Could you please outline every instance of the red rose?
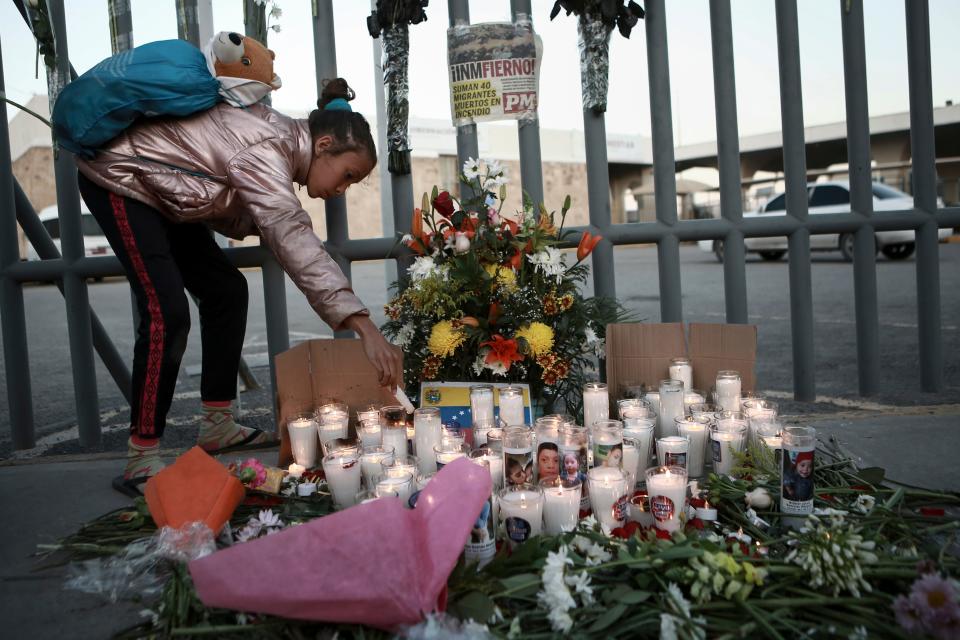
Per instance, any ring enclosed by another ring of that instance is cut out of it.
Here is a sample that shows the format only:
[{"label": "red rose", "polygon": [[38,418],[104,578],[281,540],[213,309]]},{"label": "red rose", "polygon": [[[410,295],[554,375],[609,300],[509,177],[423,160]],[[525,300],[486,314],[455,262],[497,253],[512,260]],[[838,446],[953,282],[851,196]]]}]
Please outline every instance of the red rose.
[{"label": "red rose", "polygon": [[657,538],[669,540],[671,539],[671,535],[668,531],[657,528],[655,530],[655,534]]},{"label": "red rose", "polygon": [[699,518],[692,518],[687,522],[686,526],[693,529],[702,530],[704,529],[704,525],[703,521]]},{"label": "red rose", "polygon": [[704,508],[706,504],[705,499],[701,498],[690,498],[689,501],[691,507],[698,508]]},{"label": "red rose", "polygon": [[921,515],[928,517],[941,517],[945,516],[945,509],[941,508],[931,507],[921,507],[920,510]]},{"label": "red rose", "polygon": [[448,217],[452,215],[454,211],[454,203],[448,191],[444,191],[439,193],[433,201],[433,207],[444,216]]}]

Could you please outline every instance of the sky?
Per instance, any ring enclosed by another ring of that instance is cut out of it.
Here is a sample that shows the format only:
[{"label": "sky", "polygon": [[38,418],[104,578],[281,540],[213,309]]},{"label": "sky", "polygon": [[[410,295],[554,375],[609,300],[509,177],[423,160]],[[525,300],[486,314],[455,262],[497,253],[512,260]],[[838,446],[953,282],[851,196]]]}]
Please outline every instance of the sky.
[{"label": "sky", "polygon": [[[674,136],[677,145],[716,140],[708,0],[670,0],[666,3]],[[780,115],[774,0],[731,0],[739,128],[740,136],[780,130]],[[807,126],[845,120],[842,47],[840,25],[843,0],[799,0],[799,24],[804,116]],[[540,83],[540,122],[545,129],[582,129],[576,18],[563,15],[548,21],[553,0],[533,0],[533,23],[544,44]],[[904,0],[865,0],[865,29],[869,114],[876,115],[909,110]],[[283,79],[283,88],[274,94],[274,107],[301,113],[313,107],[317,94],[313,60],[310,0],[281,0],[280,33],[270,33],[270,46],[277,54],[275,70]],[[410,116],[450,120],[445,50],[448,15],[445,1],[433,0],[427,10],[428,22],[410,28]],[[645,33],[641,22],[628,41],[615,32],[612,38],[607,130],[612,133],[650,136],[650,122]],[[359,94],[354,106],[373,119],[374,114],[374,42],[367,33],[364,20],[369,11],[369,0],[333,0],[338,69]],[[933,98],[936,107],[950,100],[960,104],[960,0],[930,0]],[[10,0],[0,0],[0,45],[7,96],[16,101],[26,101],[33,93],[46,93],[45,79],[34,79],[34,42]],[[106,0],[66,0],[69,56],[80,73],[110,55]],[[174,0],[131,0],[135,44],[177,37]],[[214,29],[243,31],[242,0],[213,0]],[[508,21],[509,0],[472,0],[471,22]]]}]

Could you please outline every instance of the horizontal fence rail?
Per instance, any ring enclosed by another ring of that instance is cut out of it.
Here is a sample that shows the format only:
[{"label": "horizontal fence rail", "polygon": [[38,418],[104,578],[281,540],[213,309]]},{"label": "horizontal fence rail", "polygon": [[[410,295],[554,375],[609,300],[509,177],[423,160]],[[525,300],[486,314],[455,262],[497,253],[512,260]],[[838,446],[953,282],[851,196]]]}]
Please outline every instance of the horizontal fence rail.
[{"label": "horizontal fence rail", "polygon": [[[809,236],[823,234],[855,234],[856,246],[853,265],[860,393],[875,393],[879,377],[876,280],[873,234],[878,231],[913,230],[917,233],[917,277],[921,386],[924,391],[939,391],[942,386],[941,330],[937,228],[960,227],[960,207],[937,208],[930,67],[929,14],[927,0],[906,0],[911,136],[915,184],[913,209],[873,214],[869,189],[871,180],[862,0],[840,0],[844,60],[852,213],[808,215],[796,0],[775,0],[787,201],[786,213],[744,217],[742,208],[730,0],[709,0],[717,129],[721,218],[678,221],[666,28],[665,0],[646,0],[646,49],[650,87],[656,222],[611,224],[604,114],[584,110],[590,225],[572,228],[605,236],[592,257],[595,293],[615,296],[613,247],[646,243],[657,244],[662,321],[682,321],[679,242],[706,240],[725,242],[724,285],[727,322],[747,322],[744,238],[788,237],[795,398],[812,401],[815,390]],[[32,447],[35,441],[22,287],[25,282],[62,281],[67,298],[74,377],[84,378],[76,392],[82,445],[99,442],[98,404],[92,358],[93,344],[121,389],[129,383],[129,374],[87,302],[86,279],[124,275],[117,257],[83,257],[79,224],[63,224],[64,255],[59,257],[12,174],[5,104],[0,104],[0,309],[13,442],[17,449]],[[265,247],[234,247],[223,249],[230,262],[239,268],[262,267],[271,376],[274,356],[290,347],[283,270]],[[345,200],[338,198],[326,202],[327,249],[348,275],[352,262],[394,259],[402,274],[411,253],[393,237],[349,239]],[[337,75],[332,0],[315,1],[313,21],[318,90],[323,79]],[[542,194],[539,129],[535,122],[518,124],[523,188],[530,194]],[[409,228],[413,204],[411,175],[390,175],[394,227],[399,234]],[[78,211],[73,158],[61,149],[56,176],[58,196]],[[457,126],[458,163],[478,154],[476,125]],[[19,216],[30,240],[44,260],[18,261],[14,228]],[[470,24],[468,0],[447,0],[450,26]],[[66,50],[62,0],[52,0],[53,22],[61,52]],[[515,21],[531,20],[529,0],[511,0],[511,12]],[[62,77],[71,68],[65,56],[57,66]]]}]

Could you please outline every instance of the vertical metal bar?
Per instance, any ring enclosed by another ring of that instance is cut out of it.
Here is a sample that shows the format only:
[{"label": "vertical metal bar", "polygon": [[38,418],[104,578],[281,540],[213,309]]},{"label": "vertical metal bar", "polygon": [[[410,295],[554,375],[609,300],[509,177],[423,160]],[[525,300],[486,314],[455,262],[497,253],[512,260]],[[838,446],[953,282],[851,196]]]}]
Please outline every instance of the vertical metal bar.
[{"label": "vertical metal bar", "polygon": [[[652,136],[656,217],[659,222],[670,227],[677,223],[675,160],[673,141],[665,4],[662,0],[648,0],[645,4],[646,13],[645,21]],[[682,322],[682,304],[679,247],[678,238],[671,233],[658,241],[658,259],[661,317],[661,322]]]},{"label": "vertical metal bar", "polygon": [[[395,224],[391,176],[388,167],[387,138],[387,120],[386,103],[382,62],[382,38],[371,39],[374,71],[374,89],[376,108],[378,163],[378,170],[380,187],[381,221],[384,236],[391,237],[398,231],[406,232],[406,227],[399,227]],[[386,260],[384,264],[385,282],[388,286],[396,280],[400,271],[397,262]],[[377,0],[370,0],[371,11],[376,8]]]},{"label": "vertical metal bar", "polygon": [[745,272],[745,249],[743,235],[738,226],[742,219],[742,199],[735,78],[730,0],[711,0],[710,7],[713,71],[719,175],[721,217],[731,222],[733,227],[724,239],[724,286],[727,323],[748,323],[747,290]]},{"label": "vertical metal bar", "polygon": [[199,47],[200,45],[199,20],[197,0],[176,0],[177,25],[178,29],[178,38],[189,42]]},{"label": "vertical metal bar", "polygon": [[[479,158],[476,124],[457,126],[456,140],[457,148],[457,171],[459,175],[465,162],[469,158]],[[470,21],[468,0],[448,0],[449,26],[453,27],[469,25]],[[474,196],[472,187],[460,184],[461,197],[465,199]]]},{"label": "vertical metal bar", "polygon": [[[14,195],[16,218],[28,239],[35,249],[41,260],[62,258],[60,252],[50,237],[15,177],[14,180]],[[103,363],[126,400],[131,403],[131,376],[125,360],[120,354],[94,311],[89,309],[93,344]],[[55,283],[62,295],[65,291],[62,280]]]},{"label": "vertical metal bar", "polygon": [[[317,0],[314,5],[313,28],[316,78],[318,96],[322,91],[325,81],[337,77],[336,49],[332,0]],[[325,203],[327,242],[335,248],[343,246],[348,239],[346,200],[344,195],[328,198]],[[332,256],[348,279],[352,279],[351,263],[338,251],[333,251]],[[353,337],[352,331],[335,331],[335,337]]]},{"label": "vertical metal bar", "polygon": [[111,45],[112,54],[116,54],[133,48],[132,19],[130,0],[108,0],[108,9]]},{"label": "vertical metal bar", "polygon": [[289,349],[289,336],[285,287],[285,275],[283,269],[274,257],[268,254],[261,267],[268,351],[269,355],[270,378],[272,398],[276,412],[277,389],[275,369],[275,356]]},{"label": "vertical metal bar", "polygon": [[[101,438],[96,374],[86,279],[74,273],[71,268],[74,262],[84,256],[85,252],[81,225],[80,200],[77,184],[77,171],[72,154],[64,149],[55,148],[54,169],[61,234],[61,249],[66,266],[63,278],[72,369],[80,444],[84,447],[98,446]],[[57,87],[65,86],[70,77],[70,69],[63,0],[48,0],[56,50],[56,78],[51,84]]]},{"label": "vertical metal bar", "polygon": [[607,157],[605,125],[604,113],[597,113],[588,108],[583,110],[589,217],[591,226],[600,234],[604,236],[592,253],[592,270],[595,296],[616,297],[615,272],[613,254],[613,245],[609,238],[608,230],[611,224],[611,214],[609,176],[609,167]]},{"label": "vertical metal bar", "polygon": [[[32,448],[35,443],[34,420],[26,329],[25,308],[21,283],[5,275],[6,268],[18,262],[19,258],[14,200],[14,187],[6,103],[0,99],[0,321],[13,446],[17,449]],[[5,91],[2,54],[0,49],[0,94]]]},{"label": "vertical metal bar", "polygon": [[943,370],[938,233],[937,222],[933,215],[937,210],[935,151],[934,137],[929,20],[929,8],[927,0],[905,0],[910,107],[911,145],[914,205],[919,212],[930,216],[916,232],[916,266],[921,388],[928,392],[937,392],[943,389]]},{"label": "vertical metal bar", "polygon": [[[796,0],[776,0],[776,21],[780,85],[780,93],[787,214],[800,221],[805,221],[808,216],[806,179],[805,140],[803,120],[797,9]],[[791,233],[788,238],[790,298],[795,400],[812,402],[815,397],[815,378],[813,340],[814,325],[810,257],[810,233],[805,227]]]},{"label": "vertical metal bar", "polygon": [[[518,120],[518,133],[520,153],[521,187],[535,206],[544,201],[539,123],[537,114],[533,113],[531,118]],[[511,10],[512,18],[515,23],[529,21],[532,29],[532,12],[530,0],[511,0]]]},{"label": "vertical metal bar", "polygon": [[[873,212],[873,197],[871,183],[871,158],[862,0],[839,0],[843,48],[851,210],[868,222]],[[879,390],[879,330],[876,265],[876,242],[873,227],[865,223],[855,232],[854,261],[854,280],[859,389],[861,395],[872,395]]]}]

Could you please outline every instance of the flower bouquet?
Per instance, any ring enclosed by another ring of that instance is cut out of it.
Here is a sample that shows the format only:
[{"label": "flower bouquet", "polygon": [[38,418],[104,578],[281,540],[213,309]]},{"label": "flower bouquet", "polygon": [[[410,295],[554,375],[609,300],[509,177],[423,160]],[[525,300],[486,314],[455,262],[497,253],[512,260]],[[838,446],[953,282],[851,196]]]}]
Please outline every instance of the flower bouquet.
[{"label": "flower bouquet", "polygon": [[625,314],[614,299],[599,297],[585,298],[579,291],[590,269],[584,262],[601,238],[586,231],[581,233],[573,265],[560,247],[572,243],[578,234],[562,227],[571,202],[568,195],[559,216],[525,200],[523,210],[510,218],[502,212],[507,180],[503,168],[495,161],[467,160],[460,178],[468,197],[459,200],[435,187],[432,196],[423,195],[422,207],[414,211],[411,233],[402,239],[417,255],[407,273],[409,280],[384,307],[388,318],[382,331],[407,354],[404,376],[408,389],[417,389],[422,381],[461,380],[528,382],[533,397],[548,412],[562,409],[575,416],[580,412],[582,383],[603,353],[606,324],[621,321]]}]

